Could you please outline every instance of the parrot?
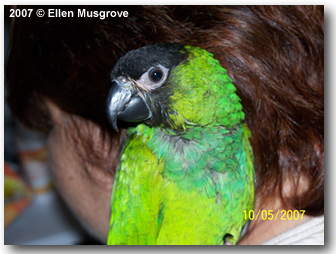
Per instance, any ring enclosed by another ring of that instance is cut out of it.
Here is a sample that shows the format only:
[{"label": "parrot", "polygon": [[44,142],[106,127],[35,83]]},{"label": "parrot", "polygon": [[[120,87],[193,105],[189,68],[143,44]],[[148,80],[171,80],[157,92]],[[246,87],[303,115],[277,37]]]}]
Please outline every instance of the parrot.
[{"label": "parrot", "polygon": [[134,126],[127,128],[127,136],[116,172],[112,189],[110,225],[107,240],[107,245],[211,245],[236,244],[240,238],[241,230],[248,221],[244,213],[254,209],[255,175],[252,149],[249,140],[251,133],[244,121],[245,115],[234,85],[227,72],[211,54],[200,47],[169,43],[161,43],[142,47],[128,52],[117,61],[110,75],[111,81],[107,96],[105,107],[107,119],[113,129],[118,130],[118,120]]}]

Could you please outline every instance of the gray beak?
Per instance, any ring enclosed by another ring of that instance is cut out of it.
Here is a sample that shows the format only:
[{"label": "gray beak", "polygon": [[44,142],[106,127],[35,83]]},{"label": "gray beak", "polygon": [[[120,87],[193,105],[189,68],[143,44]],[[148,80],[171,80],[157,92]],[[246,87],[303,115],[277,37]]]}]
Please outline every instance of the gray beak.
[{"label": "gray beak", "polygon": [[117,119],[130,122],[140,122],[149,118],[153,115],[148,105],[143,98],[136,93],[134,87],[128,82],[122,83],[117,80],[112,82],[112,86],[109,92],[106,103],[106,113],[108,120],[112,126],[114,130],[118,131],[117,123]]}]

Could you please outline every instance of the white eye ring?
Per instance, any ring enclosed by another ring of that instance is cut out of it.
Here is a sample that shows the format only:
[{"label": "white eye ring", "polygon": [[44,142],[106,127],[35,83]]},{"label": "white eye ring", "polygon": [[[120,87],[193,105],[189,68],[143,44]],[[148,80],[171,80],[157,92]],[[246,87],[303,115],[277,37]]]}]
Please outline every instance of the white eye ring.
[{"label": "white eye ring", "polygon": [[[159,64],[156,66],[151,68],[140,77],[136,82],[137,85],[143,89],[147,91],[152,91],[160,87],[161,87],[168,77],[169,69]],[[160,79],[156,80],[151,76],[156,72],[158,72],[160,77]]]}]

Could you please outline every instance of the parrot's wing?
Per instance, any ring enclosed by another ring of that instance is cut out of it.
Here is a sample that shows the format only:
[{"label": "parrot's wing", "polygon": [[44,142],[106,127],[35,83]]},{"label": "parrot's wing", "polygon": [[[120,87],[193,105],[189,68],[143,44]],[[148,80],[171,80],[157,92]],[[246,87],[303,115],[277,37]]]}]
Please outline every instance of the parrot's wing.
[{"label": "parrot's wing", "polygon": [[226,227],[224,234],[232,235],[228,239],[232,244],[236,244],[239,240],[241,231],[247,220],[244,211],[247,210],[246,212],[254,207],[254,173],[252,151],[248,138],[250,137],[250,133],[247,127],[243,123],[231,129],[229,133],[221,135],[221,138],[216,137],[222,145],[217,146],[225,150],[220,151],[220,155],[216,150],[212,150],[210,154],[215,153],[212,155],[220,160],[212,164],[212,178],[216,189],[217,195],[221,200],[225,208],[225,218],[218,216],[224,219]]},{"label": "parrot's wing", "polygon": [[161,175],[162,164],[151,152],[145,145],[146,141],[143,136],[132,134],[129,138],[120,162],[115,179],[112,195],[112,211],[108,241],[108,245],[147,245],[156,244],[156,240],[160,224],[159,214],[162,209],[161,198],[161,191],[165,183]]}]

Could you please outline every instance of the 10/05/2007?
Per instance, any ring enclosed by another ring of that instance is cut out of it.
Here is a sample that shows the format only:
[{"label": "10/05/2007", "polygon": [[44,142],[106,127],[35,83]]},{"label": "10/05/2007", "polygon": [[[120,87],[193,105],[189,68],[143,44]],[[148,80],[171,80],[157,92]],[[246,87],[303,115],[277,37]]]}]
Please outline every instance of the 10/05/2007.
[{"label": "10/05/2007", "polygon": [[258,210],[257,214],[252,210],[246,211],[248,210],[244,210],[244,213],[245,219],[256,220],[257,220],[261,212],[261,216],[260,216],[262,220],[276,220],[280,212],[280,220],[296,220],[303,219],[303,216],[305,212],[305,210],[293,210],[295,211],[289,210],[279,210],[275,211],[271,210]]}]

